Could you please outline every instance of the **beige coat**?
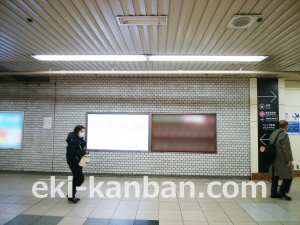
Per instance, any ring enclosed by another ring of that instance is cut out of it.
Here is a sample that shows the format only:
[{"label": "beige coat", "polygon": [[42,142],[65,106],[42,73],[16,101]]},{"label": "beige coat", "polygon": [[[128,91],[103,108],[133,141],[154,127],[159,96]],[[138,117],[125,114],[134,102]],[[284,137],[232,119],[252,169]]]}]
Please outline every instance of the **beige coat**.
[{"label": "beige coat", "polygon": [[277,129],[271,134],[270,139],[270,143],[274,143],[277,136],[280,131],[283,131],[279,134],[278,139],[276,143],[277,154],[273,164],[270,167],[269,171],[272,175],[272,166],[274,165],[274,174],[275,176],[279,176],[286,179],[291,179],[295,177],[293,167],[294,169],[294,166],[290,167],[287,167],[287,164],[292,161],[293,161],[293,157],[290,144],[289,137],[287,133],[282,130],[284,129]]}]

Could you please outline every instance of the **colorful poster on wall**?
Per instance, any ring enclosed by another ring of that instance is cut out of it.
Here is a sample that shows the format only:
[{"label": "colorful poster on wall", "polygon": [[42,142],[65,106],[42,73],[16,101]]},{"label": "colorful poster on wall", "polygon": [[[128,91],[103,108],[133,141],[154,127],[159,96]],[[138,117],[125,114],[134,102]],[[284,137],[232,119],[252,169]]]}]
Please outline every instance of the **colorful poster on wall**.
[{"label": "colorful poster on wall", "polygon": [[259,169],[259,173],[268,173],[269,167],[263,160],[262,154],[265,150],[269,143],[269,138],[271,134],[274,130],[278,129],[279,116],[278,89],[278,79],[268,79],[258,78],[257,81],[257,90],[258,112],[258,156],[259,164],[258,162]]},{"label": "colorful poster on wall", "polygon": [[21,149],[22,147],[23,126],[23,122],[24,114],[23,112],[0,112],[0,149]]},{"label": "colorful poster on wall", "polygon": [[287,131],[288,134],[294,135],[298,135],[300,134],[299,130],[300,116],[299,117],[300,113],[300,112],[286,112],[285,115],[287,122],[288,120],[289,125],[289,129]]}]

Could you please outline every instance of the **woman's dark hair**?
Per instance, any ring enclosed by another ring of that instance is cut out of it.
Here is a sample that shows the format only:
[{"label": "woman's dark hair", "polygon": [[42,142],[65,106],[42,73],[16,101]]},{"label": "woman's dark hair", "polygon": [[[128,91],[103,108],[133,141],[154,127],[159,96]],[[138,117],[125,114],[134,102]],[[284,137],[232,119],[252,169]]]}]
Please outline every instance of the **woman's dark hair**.
[{"label": "woman's dark hair", "polygon": [[80,125],[77,125],[74,129],[74,133],[77,137],[79,132],[79,131],[83,129],[85,129],[85,127]]}]

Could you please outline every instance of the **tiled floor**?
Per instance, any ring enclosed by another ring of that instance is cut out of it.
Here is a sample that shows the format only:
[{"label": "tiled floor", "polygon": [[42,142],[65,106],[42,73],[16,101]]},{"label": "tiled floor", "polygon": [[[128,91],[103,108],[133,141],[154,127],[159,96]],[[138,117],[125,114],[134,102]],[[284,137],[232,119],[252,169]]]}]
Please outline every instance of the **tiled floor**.
[{"label": "tiled floor", "polygon": [[[294,225],[300,224],[300,178],[295,178],[289,195],[293,198],[292,202],[281,199],[262,198],[260,187],[257,191],[258,198],[252,198],[249,188],[246,198],[242,198],[240,193],[236,198],[227,198],[223,196],[219,198],[213,198],[209,197],[206,191],[207,185],[215,180],[212,179],[191,179],[169,178],[149,178],[149,181],[155,181],[159,184],[160,190],[171,187],[167,185],[161,185],[165,181],[173,181],[176,185],[176,193],[175,198],[164,198],[161,196],[149,199],[144,197],[143,178],[117,177],[95,177],[95,183],[102,181],[106,183],[99,189],[104,193],[111,188],[106,182],[111,181],[118,181],[122,185],[126,181],[137,181],[140,185],[140,195],[136,198],[132,188],[128,199],[124,195],[124,189],[121,189],[121,197],[111,199],[106,196],[103,198],[91,198],[89,195],[89,178],[87,175],[83,186],[87,187],[87,191],[78,191],[77,197],[82,198],[77,204],[71,203],[57,195],[54,199],[49,197],[40,199],[33,196],[31,188],[35,182],[43,180],[50,186],[49,176],[45,175],[11,174],[0,174],[0,225],[4,224],[15,225],[28,225],[32,224],[39,225],[103,225],[163,225],[167,224],[176,225],[202,225],[206,224],[215,225],[225,225],[229,224],[248,225],[260,224],[265,225],[289,224]],[[179,190],[179,181],[193,181],[196,187],[196,193],[204,192],[204,198],[200,197],[190,198],[188,188],[185,191],[185,197],[180,199]],[[57,176],[56,184],[68,178],[65,176]],[[212,193],[221,193],[221,187],[215,186]],[[233,193],[232,185],[228,187],[228,194]],[[267,195],[269,196],[270,183],[266,182],[268,190]],[[64,185],[62,189],[65,194],[68,186]],[[233,180],[240,186],[242,180]],[[217,180],[224,183],[229,180]],[[153,193],[154,189],[149,189],[149,193]],[[112,190],[111,194],[116,194]],[[165,193],[170,195],[170,191]]]}]

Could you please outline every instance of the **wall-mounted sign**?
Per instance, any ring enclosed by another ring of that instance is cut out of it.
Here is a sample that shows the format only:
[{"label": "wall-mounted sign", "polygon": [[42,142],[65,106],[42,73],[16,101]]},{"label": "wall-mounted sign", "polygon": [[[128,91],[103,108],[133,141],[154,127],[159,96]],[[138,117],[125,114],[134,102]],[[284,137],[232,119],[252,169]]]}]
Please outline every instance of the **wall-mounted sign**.
[{"label": "wall-mounted sign", "polygon": [[43,125],[43,129],[52,129],[52,117],[44,117]]},{"label": "wall-mounted sign", "polygon": [[6,112],[2,111],[4,112],[0,112],[0,149],[22,149],[23,131],[24,116],[24,112]]},{"label": "wall-mounted sign", "polygon": [[266,79],[259,78],[257,81],[257,87],[258,109],[258,147],[259,173],[267,173],[269,169],[269,165],[264,162],[262,158],[262,153],[265,151],[266,147],[269,143],[269,138],[271,134],[274,130],[278,129],[279,116],[278,91],[278,79]]},{"label": "wall-mounted sign", "polygon": [[289,134],[294,135],[298,135],[300,134],[299,130],[300,116],[300,112],[286,112],[285,114],[286,120],[287,120],[289,124],[289,128],[286,132]]}]

